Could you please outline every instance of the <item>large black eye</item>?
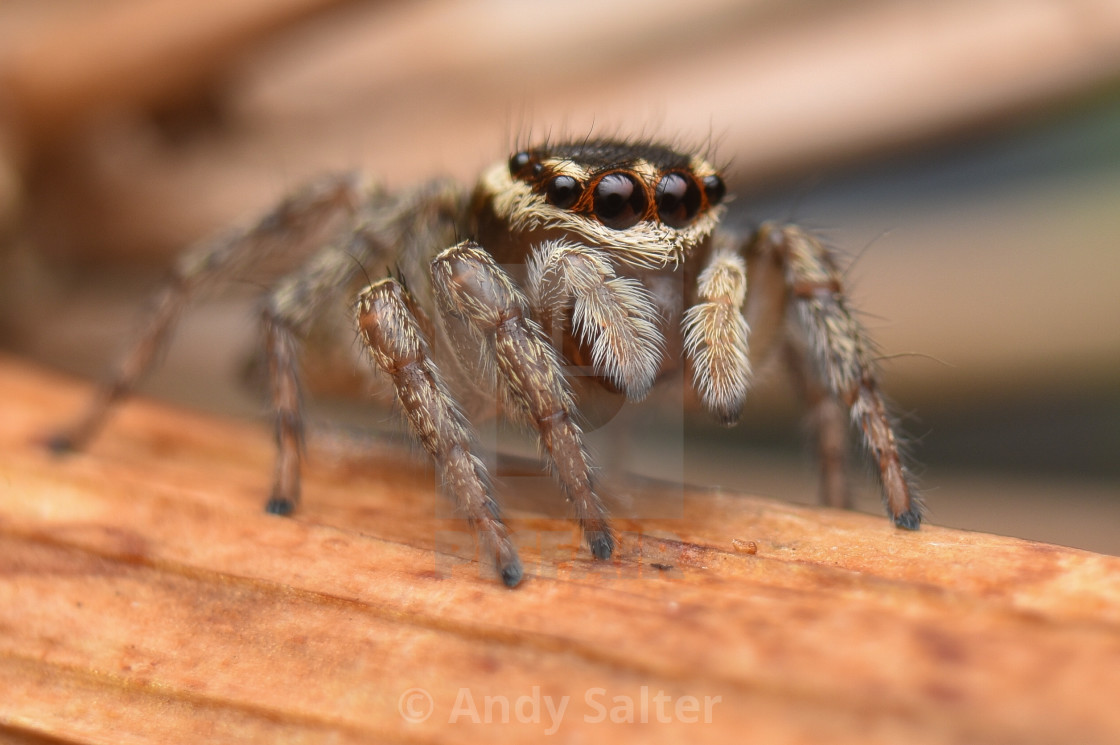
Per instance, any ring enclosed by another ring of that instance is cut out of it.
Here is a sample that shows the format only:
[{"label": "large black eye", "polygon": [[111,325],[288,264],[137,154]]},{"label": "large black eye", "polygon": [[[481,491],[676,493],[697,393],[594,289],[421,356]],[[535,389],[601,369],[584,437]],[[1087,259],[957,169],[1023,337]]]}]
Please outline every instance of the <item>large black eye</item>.
[{"label": "large black eye", "polygon": [[582,188],[578,181],[573,177],[565,175],[559,175],[552,179],[546,187],[546,198],[549,203],[562,209],[570,208],[578,201]]},{"label": "large black eye", "polygon": [[712,174],[703,179],[704,190],[710,206],[714,206],[720,203],[726,194],[726,188],[724,182],[718,175]]},{"label": "large black eye", "polygon": [[673,227],[682,227],[694,218],[700,209],[701,193],[695,179],[680,173],[669,173],[662,177],[655,190],[655,198],[660,218],[664,223]]},{"label": "large black eye", "polygon": [[608,174],[598,181],[594,193],[594,212],[601,222],[608,227],[622,229],[632,226],[640,220],[645,212],[646,200],[644,191],[631,175],[620,172]]}]

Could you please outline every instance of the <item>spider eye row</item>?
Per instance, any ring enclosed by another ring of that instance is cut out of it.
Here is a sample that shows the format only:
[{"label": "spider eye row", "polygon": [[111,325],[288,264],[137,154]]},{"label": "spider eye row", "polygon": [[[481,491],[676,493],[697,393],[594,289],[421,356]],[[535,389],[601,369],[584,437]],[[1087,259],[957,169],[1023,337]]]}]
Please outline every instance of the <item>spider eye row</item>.
[{"label": "spider eye row", "polygon": [[632,176],[624,172],[615,172],[607,174],[599,179],[593,190],[593,212],[605,226],[617,229],[623,229],[631,226],[640,221],[646,210],[646,196],[644,191]]},{"label": "spider eye row", "polygon": [[575,178],[565,175],[561,175],[550,179],[545,188],[546,199],[551,204],[563,209],[567,209],[575,205],[581,196],[582,188],[580,184]]},{"label": "spider eye row", "polygon": [[[650,209],[651,199],[658,219],[668,226],[678,228],[686,226],[704,209],[716,206],[725,196],[726,188],[722,179],[714,173],[699,179],[687,170],[674,170],[663,173],[651,194],[643,181],[628,170],[612,170],[597,175],[586,185],[572,176],[561,174],[548,178],[540,188],[549,204],[561,209],[579,208],[592,214],[605,226],[616,229],[625,229],[653,216]],[[512,176],[525,181],[539,181],[544,174],[544,167],[530,152],[522,151],[510,157],[509,169]]]}]

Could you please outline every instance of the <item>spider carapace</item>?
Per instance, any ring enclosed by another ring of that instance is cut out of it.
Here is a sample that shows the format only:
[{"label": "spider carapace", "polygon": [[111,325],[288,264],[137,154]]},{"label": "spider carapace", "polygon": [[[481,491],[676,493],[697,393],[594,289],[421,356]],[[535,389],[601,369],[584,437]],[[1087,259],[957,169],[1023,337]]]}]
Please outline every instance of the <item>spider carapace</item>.
[{"label": "spider carapace", "polygon": [[[822,499],[835,506],[848,504],[844,468],[849,427],[857,433],[879,478],[888,514],[899,528],[917,529],[922,518],[915,488],[878,383],[874,348],[848,304],[836,255],[813,235],[793,225],[764,224],[748,235],[736,236],[718,229],[726,193],[723,178],[705,158],[658,144],[608,140],[586,140],[524,149],[484,172],[473,190],[440,180],[402,193],[386,193],[351,175],[322,179],[289,196],[254,224],[219,235],[183,253],[156,299],[141,335],[79,421],[51,441],[56,450],[79,447],[98,430],[113,404],[133,389],[168,338],[181,309],[199,289],[221,280],[250,276],[269,287],[262,300],[262,326],[278,452],[268,511],[287,515],[299,501],[303,420],[297,362],[304,344],[341,327],[356,327],[372,371],[387,376],[412,433],[434,460],[445,491],[476,530],[507,586],[522,579],[522,566],[501,516],[470,420],[483,402],[520,421],[538,436],[545,459],[573,506],[593,556],[610,558],[614,539],[583,442],[571,369],[590,370],[590,380],[639,401],[664,372],[684,364],[699,402],[724,424],[736,423],[752,380],[752,367],[773,354],[782,358],[811,413],[821,465]],[[310,228],[329,221],[329,238],[296,250]],[[391,267],[385,278],[369,283],[368,270]]]}]

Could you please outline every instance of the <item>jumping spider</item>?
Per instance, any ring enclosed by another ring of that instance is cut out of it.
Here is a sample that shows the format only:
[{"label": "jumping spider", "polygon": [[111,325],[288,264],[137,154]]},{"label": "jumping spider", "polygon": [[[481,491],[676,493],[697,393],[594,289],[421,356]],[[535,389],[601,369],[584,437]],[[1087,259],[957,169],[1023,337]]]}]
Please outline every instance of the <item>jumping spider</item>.
[{"label": "jumping spider", "polygon": [[[286,516],[299,502],[303,421],[296,361],[301,344],[337,322],[339,298],[356,298],[354,309],[360,338],[374,366],[388,375],[414,436],[432,456],[446,491],[492,552],[504,583],[514,587],[523,577],[520,560],[503,523],[463,403],[485,397],[535,430],[551,468],[574,507],[591,553],[600,560],[612,556],[614,540],[584,447],[568,364],[590,367],[594,383],[640,401],[659,377],[686,364],[699,401],[727,426],[736,423],[751,383],[752,362],[779,352],[814,415],[825,502],[845,505],[844,462],[849,418],[878,473],[888,514],[899,528],[918,529],[920,505],[877,380],[872,344],[848,306],[836,257],[819,240],[796,226],[763,225],[744,239],[716,230],[724,209],[725,181],[707,160],[659,144],[589,139],[522,150],[484,172],[472,191],[440,181],[398,195],[366,187],[353,175],[325,179],[291,195],[252,226],[219,236],[183,254],[159,295],[143,332],[77,424],[51,441],[58,450],[81,447],[100,427],[113,404],[132,391],[164,344],[188,298],[216,280],[272,272],[261,312],[278,452],[268,512]],[[290,248],[313,222],[332,216],[344,227],[297,257]],[[368,284],[364,268],[396,266],[396,274]]]}]

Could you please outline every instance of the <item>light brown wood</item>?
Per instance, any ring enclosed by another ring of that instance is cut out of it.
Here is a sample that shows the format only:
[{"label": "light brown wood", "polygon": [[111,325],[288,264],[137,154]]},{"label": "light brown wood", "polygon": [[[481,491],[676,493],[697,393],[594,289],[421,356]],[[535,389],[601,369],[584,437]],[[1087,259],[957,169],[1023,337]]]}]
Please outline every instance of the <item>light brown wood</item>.
[{"label": "light brown wood", "polygon": [[[826,5],[810,0],[706,0],[695,2],[578,3],[559,13],[550,4],[487,2],[364,3],[326,20],[320,16],[344,0],[242,0],[200,6],[180,0],[143,0],[85,9],[89,17],[48,24],[30,41],[0,51],[0,131],[9,117],[12,137],[38,145],[67,136],[81,140],[51,155],[62,160],[31,200],[69,198],[40,239],[46,252],[133,263],[178,250],[186,239],[219,228],[267,204],[280,190],[330,169],[363,168],[392,186],[410,185],[441,174],[470,179],[518,138],[613,132],[698,144],[712,140],[719,160],[734,163],[731,174],[740,193],[817,175],[831,167],[1025,120],[1113,85],[1120,75],[1120,7],[1112,0],[954,0],[935,3],[847,0]],[[153,107],[207,96],[221,101],[228,128],[213,128],[184,148],[162,146],[143,115]],[[281,44],[259,44],[267,34],[314,16],[321,21]],[[71,221],[73,232],[59,233],[58,224]],[[13,169],[29,158],[16,150]]]},{"label": "light brown wood", "polygon": [[[144,0],[140,2],[99,3],[88,7],[71,7],[69,15],[59,6],[41,14],[56,17],[53,22],[41,21],[23,35],[3,34],[7,44],[0,54],[0,105],[0,115],[8,115],[23,145],[34,147],[49,145],[74,134],[97,117],[118,110],[140,110],[198,96],[201,89],[214,84],[240,54],[269,35],[296,25],[346,0],[241,0],[225,3],[200,4],[174,0]],[[16,17],[36,14],[34,9],[14,9],[8,12]]]},{"label": "light brown wood", "polygon": [[[273,449],[267,427],[203,416],[141,399],[126,404],[89,451],[58,459],[44,451],[39,439],[79,408],[89,388],[9,357],[0,362],[0,738],[47,736],[66,742],[522,742],[554,731],[559,741],[648,742],[1115,742],[1120,733],[1120,559],[1031,542],[926,526],[918,533],[897,532],[881,517],[802,507],[698,488],[685,489],[680,519],[619,519],[620,551],[610,563],[589,560],[571,524],[522,510],[509,516],[530,575],[519,589],[507,590],[473,557],[473,542],[459,521],[443,517],[432,474],[412,455],[372,442],[362,457],[339,460],[312,445],[302,508],[293,520],[262,514]],[[679,500],[680,490],[647,484],[642,499]],[[430,711],[427,720],[413,723],[401,713]]]},{"label": "light brown wood", "polygon": [[[42,172],[23,182],[18,142],[0,142],[0,224],[20,232],[29,257],[51,257],[63,276],[78,262],[133,271],[140,265],[161,269],[193,239],[252,219],[304,180],[336,169],[359,168],[392,186],[412,186],[438,173],[471,182],[482,165],[506,157],[511,139],[550,132],[649,134],[693,145],[714,134],[716,153],[737,193],[732,216],[736,222],[793,219],[820,228],[856,261],[851,285],[886,355],[898,359],[887,378],[892,394],[928,419],[935,406],[969,396],[986,402],[1017,387],[1029,401],[1083,387],[1105,388],[1118,374],[1120,327],[1091,321],[1120,314],[1115,277],[1118,179],[1108,168],[1050,171],[1065,155],[1108,161],[1105,156],[1077,155],[1086,129],[1073,127],[1063,145],[1040,143],[1041,157],[1017,153],[1026,171],[1000,169],[1008,155],[965,171],[1003,173],[1005,181],[965,188],[955,201],[915,184],[912,202],[869,194],[829,214],[812,205],[817,175],[838,164],[987,130],[997,152],[1003,130],[1013,139],[1033,121],[1112,84],[1120,75],[1120,4],[1112,0],[1002,0],[901,3],[890,0],[717,0],[595,4],[595,24],[579,9],[559,15],[549,3],[484,2],[364,3],[343,9],[341,0],[238,1],[199,8],[182,0],[52,1],[0,4],[0,79],[19,80],[15,109],[70,111],[65,130],[82,134],[64,148],[51,148]],[[104,294],[75,312],[96,282],[85,271],[69,286],[38,277],[14,261],[10,273],[0,266],[0,345],[74,370],[97,371],[104,361],[83,367],[74,349],[102,328]],[[220,102],[221,117],[171,138],[148,120],[143,107],[184,94],[179,85]],[[26,44],[11,43],[19,5],[43,9],[79,2],[99,23],[80,23],[62,11]],[[751,197],[773,181],[798,183],[797,196],[762,210]],[[316,21],[262,45],[264,24],[312,16]],[[129,30],[133,12],[149,20],[142,33]],[[112,28],[114,55],[96,54]],[[567,51],[562,41],[579,35],[579,53]],[[554,47],[542,55],[540,29]],[[173,40],[183,54],[163,55]],[[103,120],[90,112],[117,107]]]}]

